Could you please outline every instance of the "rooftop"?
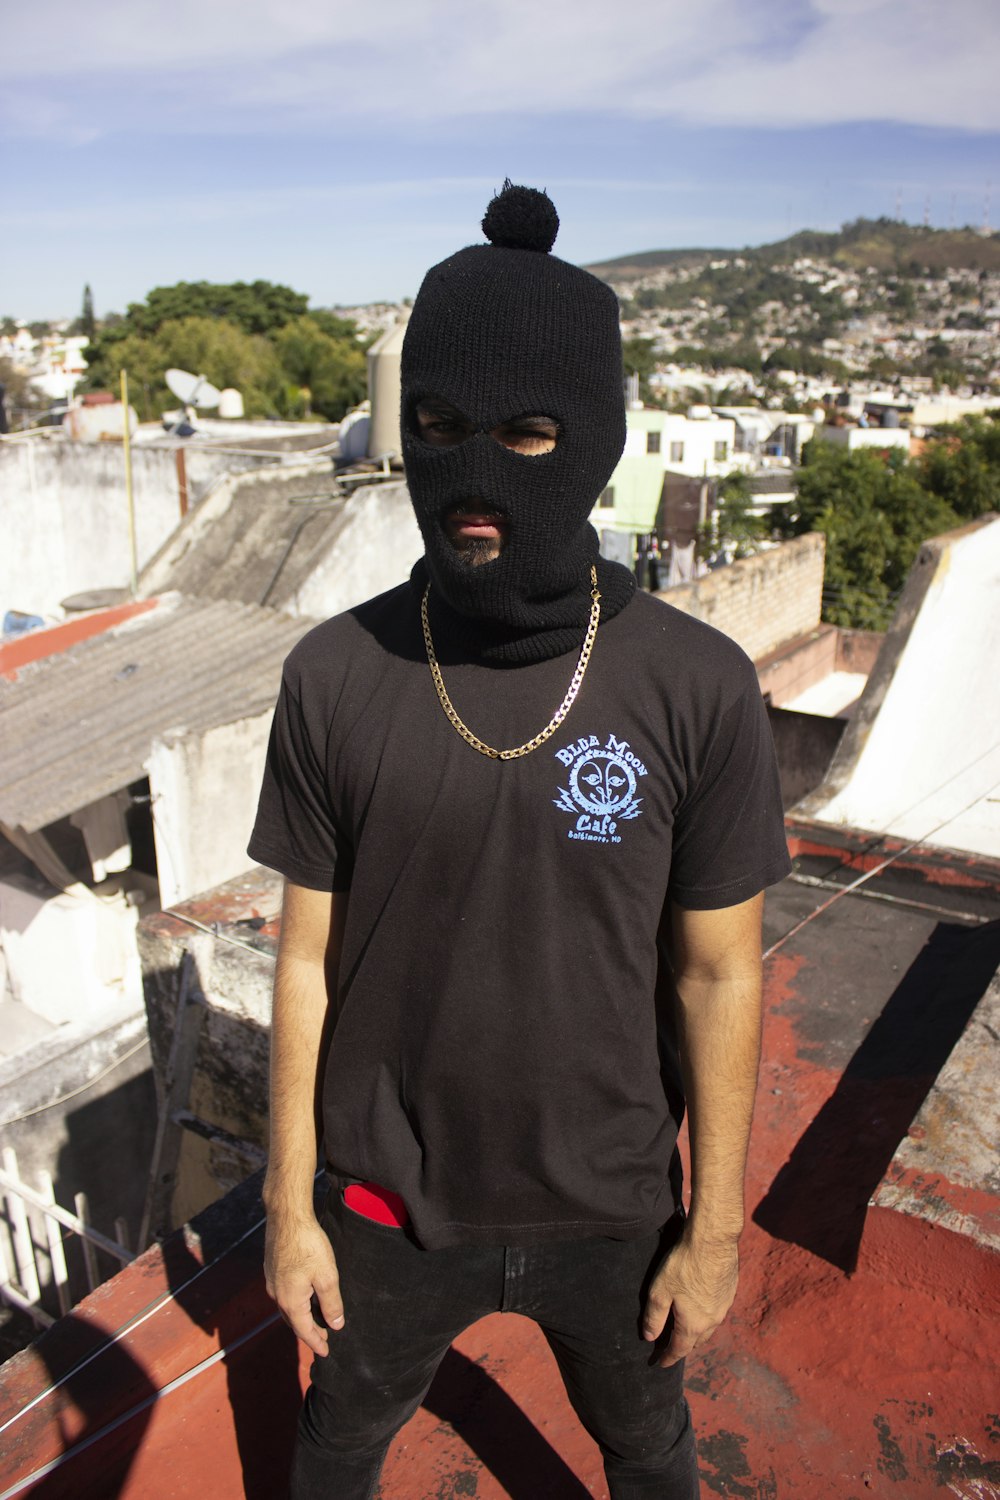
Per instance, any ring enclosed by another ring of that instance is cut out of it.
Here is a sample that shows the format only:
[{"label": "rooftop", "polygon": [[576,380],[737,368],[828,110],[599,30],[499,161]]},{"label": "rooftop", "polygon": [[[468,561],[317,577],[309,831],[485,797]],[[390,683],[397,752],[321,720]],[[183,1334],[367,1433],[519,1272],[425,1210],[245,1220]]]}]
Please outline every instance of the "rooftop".
[{"label": "rooftop", "polygon": [[380,482],[374,475],[359,479],[348,487],[330,471],[295,465],[236,476],[188,514],[145,569],[140,582],[144,593],[172,589],[203,599],[227,599],[328,616],[404,580],[421,545],[406,486],[401,481]]},{"label": "rooftop", "polygon": [[[884,1497],[894,1500],[985,1499],[1000,1492],[1000,1434],[986,1328],[1000,1306],[998,1184],[984,1175],[976,1128],[992,1129],[997,1093],[996,991],[989,989],[1000,959],[1000,864],[803,821],[787,825],[795,872],[767,895],[765,1044],[750,1162],[741,1290],[730,1320],[687,1369],[705,1493],[749,1500]],[[34,1494],[195,1497],[211,1472],[215,1500],[279,1494],[306,1363],[263,1292],[259,1182],[253,1179],[101,1288],[2,1372],[0,1380],[0,1500]],[[482,1500],[606,1497],[597,1450],[572,1416],[546,1345],[532,1324],[516,1316],[493,1314],[460,1337],[422,1407],[389,1453],[382,1493],[414,1500],[471,1494]],[[162,918],[204,928],[254,964],[275,950],[277,880],[259,870]],[[960,1079],[971,1068],[976,1094],[963,1094]]]},{"label": "rooftop", "polygon": [[108,627],[84,640],[78,637],[102,621],[100,615],[35,632],[11,643],[10,679],[0,674],[0,738],[6,746],[0,775],[0,823],[31,833],[143,777],[152,741],[171,733],[202,730],[263,713],[274,707],[284,657],[311,624],[252,605],[168,596],[109,613]]}]

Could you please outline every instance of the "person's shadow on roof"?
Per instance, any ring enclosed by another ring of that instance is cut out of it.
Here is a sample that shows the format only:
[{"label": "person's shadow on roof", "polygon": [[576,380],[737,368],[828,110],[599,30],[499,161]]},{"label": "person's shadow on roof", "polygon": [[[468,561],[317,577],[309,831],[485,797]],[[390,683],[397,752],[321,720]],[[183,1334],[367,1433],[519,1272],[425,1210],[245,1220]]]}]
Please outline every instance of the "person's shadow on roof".
[{"label": "person's shadow on roof", "polygon": [[512,1500],[537,1500],[540,1495],[552,1500],[585,1500],[591,1493],[516,1403],[482,1367],[454,1348],[448,1351],[423,1402],[424,1408],[453,1428]]},{"label": "person's shadow on roof", "polygon": [[[54,1467],[29,1489],[34,1500],[73,1500],[82,1495],[113,1498],[123,1492],[157,1398],[156,1386],[145,1368],[100,1324],[71,1313],[64,1316],[32,1346],[32,1352],[47,1368],[55,1391],[47,1402],[38,1405],[39,1421],[59,1428],[64,1450],[56,1459],[44,1460],[36,1444],[39,1461],[34,1472],[51,1462]],[[4,1439],[9,1456],[16,1457],[18,1441],[32,1442],[31,1411],[26,1411]]]},{"label": "person's shadow on roof", "polygon": [[752,1218],[772,1236],[798,1244],[848,1273],[855,1269],[868,1205],[895,1152],[1000,964],[1000,921],[973,928],[944,922],[937,924],[848,1063],[834,1091],[801,1136]]},{"label": "person's shadow on roof", "polygon": [[[258,1173],[192,1221],[200,1244],[200,1256],[194,1253],[182,1229],[163,1242],[163,1260],[173,1299],[191,1320],[217,1341],[222,1357],[246,1500],[277,1500],[286,1494],[297,1421],[302,1399],[297,1342],[265,1291],[263,1267],[264,1216],[260,1200],[262,1173]],[[188,1401],[192,1422],[209,1418],[200,1401],[196,1376],[185,1390],[175,1392],[170,1399]]]}]

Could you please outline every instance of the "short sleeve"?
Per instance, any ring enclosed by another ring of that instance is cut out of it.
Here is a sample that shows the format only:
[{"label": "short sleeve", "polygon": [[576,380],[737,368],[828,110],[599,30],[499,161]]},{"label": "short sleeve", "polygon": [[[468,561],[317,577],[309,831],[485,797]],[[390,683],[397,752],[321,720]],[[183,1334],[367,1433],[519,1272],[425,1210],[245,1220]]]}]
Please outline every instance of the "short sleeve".
[{"label": "short sleeve", "polygon": [[713,910],[741,903],[787,875],[791,868],[785,836],[780,786],[773,743],[765,705],[754,673],[734,702],[719,715],[676,815],[669,894],[682,908]]},{"label": "short sleeve", "polygon": [[294,883],[315,890],[343,891],[350,887],[354,852],[333,810],[325,767],[312,742],[299,698],[292,687],[285,672],[272,724],[256,820],[247,851],[252,859],[279,872]]}]

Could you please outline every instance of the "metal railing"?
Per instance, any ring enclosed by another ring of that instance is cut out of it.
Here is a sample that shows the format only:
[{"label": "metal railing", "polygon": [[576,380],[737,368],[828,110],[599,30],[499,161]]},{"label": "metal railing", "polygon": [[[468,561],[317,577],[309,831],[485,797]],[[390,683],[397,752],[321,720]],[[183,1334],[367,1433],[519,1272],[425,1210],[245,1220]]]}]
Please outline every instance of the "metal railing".
[{"label": "metal railing", "polygon": [[81,1192],[74,1194],[75,1214],[56,1203],[51,1175],[42,1169],[35,1174],[38,1186],[32,1187],[20,1177],[15,1150],[6,1146],[1,1153],[0,1183],[5,1203],[5,1214],[0,1220],[0,1298],[29,1315],[39,1328],[49,1327],[56,1319],[42,1304],[51,1287],[61,1315],[67,1313],[73,1304],[65,1249],[72,1235],[79,1241],[87,1287],[91,1292],[107,1278],[100,1270],[97,1253],[98,1249],[124,1266],[136,1258],[128,1245],[127,1226],[122,1218],[115,1219],[115,1239],[110,1238],[91,1226],[87,1196]]}]

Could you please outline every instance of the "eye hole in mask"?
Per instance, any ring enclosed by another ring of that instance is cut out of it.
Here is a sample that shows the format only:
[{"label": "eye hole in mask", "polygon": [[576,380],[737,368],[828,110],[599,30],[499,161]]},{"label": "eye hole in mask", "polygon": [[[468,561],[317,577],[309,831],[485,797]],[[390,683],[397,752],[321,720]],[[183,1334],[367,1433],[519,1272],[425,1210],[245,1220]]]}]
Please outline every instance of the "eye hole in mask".
[{"label": "eye hole in mask", "polygon": [[[469,418],[445,401],[428,398],[416,404],[414,429],[417,436],[430,446],[441,448],[454,447],[468,440],[478,430]],[[510,419],[491,429],[490,436],[504,447],[523,456],[537,456],[553,451],[562,433],[561,423],[557,419],[542,415],[529,414]]]}]

